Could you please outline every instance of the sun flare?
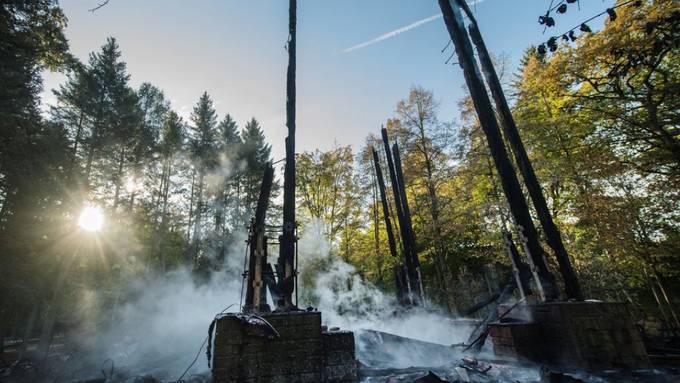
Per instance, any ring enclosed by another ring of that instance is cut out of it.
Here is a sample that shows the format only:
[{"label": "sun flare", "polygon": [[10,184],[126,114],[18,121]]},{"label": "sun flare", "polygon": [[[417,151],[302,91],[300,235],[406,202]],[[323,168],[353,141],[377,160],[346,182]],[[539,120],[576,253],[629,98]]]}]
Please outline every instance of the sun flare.
[{"label": "sun flare", "polygon": [[104,214],[102,210],[99,206],[91,205],[87,205],[80,214],[78,222],[78,226],[86,231],[90,231],[94,232],[98,231],[102,228],[104,221]]}]

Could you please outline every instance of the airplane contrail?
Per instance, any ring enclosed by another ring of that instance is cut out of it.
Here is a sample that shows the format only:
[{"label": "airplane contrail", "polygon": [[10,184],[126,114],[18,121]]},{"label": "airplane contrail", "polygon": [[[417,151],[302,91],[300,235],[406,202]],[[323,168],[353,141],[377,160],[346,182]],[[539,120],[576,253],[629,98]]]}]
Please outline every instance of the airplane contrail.
[{"label": "airplane contrail", "polygon": [[[358,44],[352,46],[342,50],[339,54],[344,54],[360,49],[364,48],[385,40],[396,36],[402,33],[412,30],[442,17],[442,14],[436,14],[429,17],[422,19],[410,24],[388,32],[368,41]],[[476,0],[468,2],[474,5],[480,3],[485,0]]]}]

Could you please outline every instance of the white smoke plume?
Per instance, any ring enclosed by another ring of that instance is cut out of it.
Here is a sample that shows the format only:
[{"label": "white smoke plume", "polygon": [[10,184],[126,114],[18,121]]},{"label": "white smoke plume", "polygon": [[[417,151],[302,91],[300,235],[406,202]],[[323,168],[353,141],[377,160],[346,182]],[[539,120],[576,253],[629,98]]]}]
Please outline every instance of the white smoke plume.
[{"label": "white smoke plume", "polygon": [[[208,326],[216,315],[232,304],[228,312],[238,311],[241,298],[243,257],[245,244],[238,240],[236,246],[229,251],[225,261],[225,269],[208,277],[198,277],[189,270],[180,269],[163,276],[156,276],[134,282],[127,287],[125,303],[109,312],[105,320],[97,319],[102,325],[89,328],[80,333],[82,353],[88,357],[81,361],[80,371],[88,371],[80,377],[91,377],[94,370],[97,375],[103,361],[110,359],[118,372],[128,377],[139,375],[151,375],[163,381],[175,381],[198,354],[197,360],[186,376],[209,373],[204,349],[198,350],[207,335]],[[300,247],[301,298],[299,306],[313,305],[321,311],[324,325],[355,331],[369,329],[382,331],[420,340],[447,345],[463,342],[470,329],[456,326],[450,319],[434,310],[418,309],[404,311],[394,299],[360,278],[353,267],[332,254],[332,248],[311,224],[301,236]],[[395,356],[395,367],[408,367],[412,361],[406,349]],[[357,359],[369,358],[358,336]],[[431,361],[434,366],[442,360],[432,356]],[[97,299],[88,295],[87,300]]]}]

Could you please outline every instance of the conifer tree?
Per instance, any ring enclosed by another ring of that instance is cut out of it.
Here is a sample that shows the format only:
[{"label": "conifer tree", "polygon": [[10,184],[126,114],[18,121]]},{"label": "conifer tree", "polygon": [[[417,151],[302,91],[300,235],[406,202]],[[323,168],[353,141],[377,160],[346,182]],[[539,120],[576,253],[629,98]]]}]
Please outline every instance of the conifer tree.
[{"label": "conifer tree", "polygon": [[[126,156],[132,145],[131,137],[139,123],[140,115],[137,96],[133,89],[128,84],[130,77],[126,70],[126,65],[121,59],[121,51],[115,39],[110,36],[99,52],[90,54],[88,68],[92,78],[91,88],[92,108],[92,121],[91,134],[87,141],[87,149],[85,172],[85,179],[96,189],[98,185],[103,185],[107,174],[113,174],[114,191],[113,206],[117,205],[122,185],[123,167],[125,163]],[[100,179],[92,179],[93,164],[99,158],[103,159],[98,165]],[[114,163],[114,169],[110,169],[110,163]],[[100,192],[105,193],[104,189]]]},{"label": "conifer tree", "polygon": [[244,166],[242,178],[244,194],[244,204],[248,207],[248,211],[254,211],[254,206],[257,201],[259,189],[264,171],[267,162],[271,161],[271,145],[267,144],[262,130],[258,121],[253,117],[246,125],[241,133],[242,143],[240,156]]},{"label": "conifer tree", "polygon": [[219,174],[219,178],[214,201],[215,223],[215,234],[220,235],[225,234],[225,218],[228,216],[232,217],[231,226],[235,226],[240,219],[241,215],[238,202],[240,183],[240,148],[242,143],[237,124],[231,115],[227,114],[221,122],[218,127],[220,162],[222,168]]},{"label": "conifer tree", "polygon": [[214,166],[216,160],[217,140],[217,118],[212,99],[205,91],[194,108],[191,117],[192,124],[189,126],[190,148],[193,159],[194,173],[194,177],[196,181],[192,188],[194,192],[191,199],[196,199],[195,209],[192,215],[193,221],[193,230],[192,239],[194,243],[193,257],[196,262],[199,254],[199,244],[201,224],[201,220],[204,208],[203,204],[205,176],[208,170]]}]

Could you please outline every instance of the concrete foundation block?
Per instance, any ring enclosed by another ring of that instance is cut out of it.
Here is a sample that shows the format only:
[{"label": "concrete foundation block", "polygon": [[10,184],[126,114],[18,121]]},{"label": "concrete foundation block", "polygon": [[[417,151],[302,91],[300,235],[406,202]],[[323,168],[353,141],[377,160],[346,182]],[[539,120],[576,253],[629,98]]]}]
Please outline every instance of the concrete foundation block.
[{"label": "concrete foundation block", "polygon": [[321,325],[321,312],[290,312],[261,314],[277,331],[280,336],[274,340],[251,335],[247,330],[247,326],[238,319],[236,314],[228,314],[218,319],[215,327],[212,381],[216,383],[249,382],[257,383],[294,382],[302,383],[315,382],[348,382],[356,380],[356,369],[354,337],[353,333],[348,331],[322,332]]},{"label": "concrete foundation block", "polygon": [[532,360],[536,362],[591,370],[613,368],[648,368],[650,364],[640,335],[635,328],[627,307],[624,303],[590,302],[549,302],[526,305],[519,312],[508,314],[517,319],[524,318],[525,322],[495,323],[490,325],[490,333],[494,347],[494,351],[500,355]]}]

